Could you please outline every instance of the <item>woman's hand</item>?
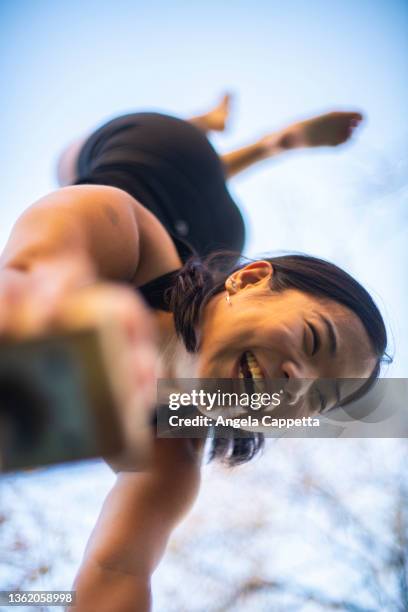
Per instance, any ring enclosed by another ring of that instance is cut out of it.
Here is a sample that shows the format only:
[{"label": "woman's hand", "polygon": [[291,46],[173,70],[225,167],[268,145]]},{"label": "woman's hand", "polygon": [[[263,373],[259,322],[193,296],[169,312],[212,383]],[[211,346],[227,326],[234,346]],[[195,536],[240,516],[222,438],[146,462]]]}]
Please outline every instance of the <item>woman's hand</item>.
[{"label": "woman's hand", "polygon": [[132,471],[146,466],[152,438],[149,420],[155,403],[156,389],[157,352],[152,317],[135,291],[123,285],[106,283],[99,283],[81,289],[65,297],[56,314],[56,325],[66,330],[93,328],[99,331],[105,359],[110,375],[110,380],[119,408],[125,447],[119,456],[105,458],[115,471]]},{"label": "woman's hand", "polygon": [[157,355],[152,317],[134,289],[118,283],[97,282],[90,264],[79,258],[66,258],[39,265],[28,274],[12,269],[0,269],[0,338],[19,340],[54,332],[63,333],[83,329],[94,329],[100,334],[107,364],[114,386],[125,439],[127,454],[110,461],[115,470],[132,468],[132,445],[140,438],[135,428],[146,420],[154,404]]},{"label": "woman's hand", "polygon": [[95,274],[89,261],[84,256],[64,256],[39,262],[29,272],[11,267],[0,268],[0,338],[21,339],[39,335],[55,328],[58,314],[66,296],[84,287],[96,282]]}]

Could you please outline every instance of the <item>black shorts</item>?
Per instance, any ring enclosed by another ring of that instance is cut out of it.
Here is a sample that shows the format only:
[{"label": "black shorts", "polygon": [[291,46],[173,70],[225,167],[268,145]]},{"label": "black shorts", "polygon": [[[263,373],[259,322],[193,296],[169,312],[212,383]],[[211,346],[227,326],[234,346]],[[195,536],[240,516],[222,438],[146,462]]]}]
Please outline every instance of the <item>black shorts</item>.
[{"label": "black shorts", "polygon": [[[203,133],[193,125],[180,119],[157,113],[136,113],[117,118],[107,123],[93,133],[85,143],[80,152],[77,165],[77,184],[99,184],[113,186],[123,189],[135,198],[155,215],[174,238],[184,260],[190,248],[203,257],[215,250],[228,250],[242,253],[245,237],[245,229],[242,217],[226,186],[223,166],[219,157]],[[180,242],[189,246],[183,253],[180,249]]]}]

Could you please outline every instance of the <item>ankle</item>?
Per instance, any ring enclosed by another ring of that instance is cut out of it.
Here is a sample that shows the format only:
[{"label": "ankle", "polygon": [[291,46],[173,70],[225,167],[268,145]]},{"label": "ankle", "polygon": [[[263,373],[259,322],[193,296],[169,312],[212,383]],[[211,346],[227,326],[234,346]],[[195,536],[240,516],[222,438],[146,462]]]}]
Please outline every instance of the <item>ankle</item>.
[{"label": "ankle", "polygon": [[277,154],[283,151],[282,141],[284,137],[284,132],[275,132],[277,133],[268,134],[264,136],[258,141],[257,145],[259,150],[259,154],[264,158],[267,158]]}]

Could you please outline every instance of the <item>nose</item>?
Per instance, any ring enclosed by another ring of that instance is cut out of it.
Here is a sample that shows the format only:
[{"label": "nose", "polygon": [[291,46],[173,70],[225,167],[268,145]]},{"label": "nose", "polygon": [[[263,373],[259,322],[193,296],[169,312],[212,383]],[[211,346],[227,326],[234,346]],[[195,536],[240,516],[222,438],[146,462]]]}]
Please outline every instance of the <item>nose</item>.
[{"label": "nose", "polygon": [[295,405],[307,396],[317,376],[315,372],[306,364],[298,364],[288,361],[281,364],[281,377],[287,380],[284,386],[285,394],[290,405]]},{"label": "nose", "polygon": [[315,369],[307,362],[298,362],[288,360],[281,363],[281,377],[291,380],[292,379],[313,379],[317,378],[317,374]]}]

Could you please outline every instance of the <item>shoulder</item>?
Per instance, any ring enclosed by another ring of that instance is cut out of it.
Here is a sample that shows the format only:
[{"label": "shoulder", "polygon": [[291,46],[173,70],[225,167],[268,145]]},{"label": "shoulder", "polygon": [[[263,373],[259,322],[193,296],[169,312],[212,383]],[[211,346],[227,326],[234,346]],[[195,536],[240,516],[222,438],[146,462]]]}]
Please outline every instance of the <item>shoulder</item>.
[{"label": "shoulder", "polygon": [[57,210],[62,222],[72,217],[81,218],[90,222],[107,222],[113,227],[121,224],[124,228],[135,226],[137,219],[137,210],[140,205],[134,198],[124,191],[114,187],[99,185],[73,185],[53,191],[42,197],[25,210],[22,216],[29,217],[41,210],[45,215]]},{"label": "shoulder", "polygon": [[123,202],[135,204],[136,200],[125,191],[116,187],[101,185],[73,185],[60,188],[49,193],[36,202],[36,204],[52,204],[53,201],[66,202],[90,200],[101,200]]}]

